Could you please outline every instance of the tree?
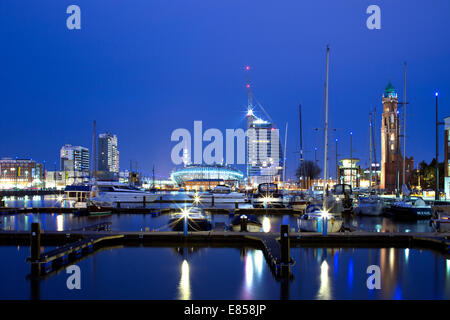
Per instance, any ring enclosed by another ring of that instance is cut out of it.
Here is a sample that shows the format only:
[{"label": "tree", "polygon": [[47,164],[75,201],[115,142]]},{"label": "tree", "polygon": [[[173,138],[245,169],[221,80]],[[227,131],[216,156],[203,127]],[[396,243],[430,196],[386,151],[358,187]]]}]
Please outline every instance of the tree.
[{"label": "tree", "polygon": [[[420,177],[420,184],[422,189],[435,189],[436,185],[436,160],[434,159],[428,164],[424,161],[420,162],[418,167],[418,171],[414,169],[411,179],[412,184],[417,186],[419,182]],[[439,184],[441,190],[444,184],[444,163],[439,163]]]},{"label": "tree", "polygon": [[321,169],[317,164],[312,161],[308,160],[306,160],[302,162],[302,163],[298,168],[296,172],[296,175],[299,180],[301,176],[302,177],[305,177],[304,178],[307,182],[306,187],[309,188],[310,186],[310,182],[314,179],[318,178],[319,177],[321,173]]}]

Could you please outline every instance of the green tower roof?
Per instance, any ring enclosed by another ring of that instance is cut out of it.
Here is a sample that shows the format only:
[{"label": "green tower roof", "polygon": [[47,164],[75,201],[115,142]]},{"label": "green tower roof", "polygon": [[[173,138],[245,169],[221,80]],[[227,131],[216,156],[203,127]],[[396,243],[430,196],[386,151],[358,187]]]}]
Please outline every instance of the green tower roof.
[{"label": "green tower roof", "polygon": [[386,85],[384,96],[387,97],[397,97],[397,93],[395,88],[392,84],[390,80],[387,86]]}]

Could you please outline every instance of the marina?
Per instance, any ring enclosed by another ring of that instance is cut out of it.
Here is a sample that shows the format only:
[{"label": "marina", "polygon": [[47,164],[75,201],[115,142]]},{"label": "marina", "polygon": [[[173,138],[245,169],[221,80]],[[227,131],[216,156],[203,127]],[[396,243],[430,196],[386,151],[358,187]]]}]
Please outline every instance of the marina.
[{"label": "marina", "polygon": [[[96,310],[104,317],[115,308],[64,306],[64,312],[34,302],[44,300],[113,300],[111,305],[131,314],[138,309],[113,302],[120,300],[156,300],[143,306],[142,315],[170,317],[257,318],[304,316],[307,302],[271,302],[275,300],[412,300],[450,300],[450,130],[448,65],[450,46],[445,35],[450,29],[449,2],[437,0],[431,5],[415,5],[400,1],[372,4],[328,0],[322,3],[288,0],[282,3],[254,1],[176,1],[136,1],[132,3],[95,1],[56,5],[49,1],[26,4],[5,0],[0,6],[2,45],[0,140],[0,300],[31,300],[31,307],[15,308],[14,315],[26,311],[59,315]],[[314,317],[361,316],[355,308],[314,301]],[[445,317],[446,305],[426,309],[435,316]],[[401,304],[403,318],[413,308]],[[166,303],[160,300],[189,300]]]}]

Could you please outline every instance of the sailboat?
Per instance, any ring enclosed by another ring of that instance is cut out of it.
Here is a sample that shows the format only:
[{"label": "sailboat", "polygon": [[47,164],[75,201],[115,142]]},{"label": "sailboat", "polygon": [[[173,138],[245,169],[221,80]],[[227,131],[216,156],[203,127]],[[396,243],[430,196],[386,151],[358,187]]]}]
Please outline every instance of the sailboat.
[{"label": "sailboat", "polygon": [[369,196],[363,197],[358,197],[358,202],[353,211],[355,214],[359,215],[378,216],[382,214],[384,207],[384,203],[382,199],[377,195],[372,193],[372,180],[373,175],[372,166],[372,160],[373,144],[372,140],[373,132],[373,122],[372,113],[370,113],[369,128],[369,139],[370,143],[369,150],[370,150],[369,155],[370,178],[369,179]]},{"label": "sailboat", "polygon": [[341,216],[342,210],[342,206],[336,200],[333,195],[329,192],[327,183],[328,173],[327,168],[328,146],[328,89],[329,67],[329,48],[327,45],[326,64],[325,100],[325,121],[324,132],[325,140],[324,157],[323,200],[321,204],[317,203],[308,205],[303,216],[302,216],[297,220],[299,229],[303,231],[318,232],[326,231],[329,232],[337,232],[341,230],[343,226],[343,220]]},{"label": "sailboat", "polygon": [[87,201],[87,211],[89,216],[110,215],[112,212],[113,205],[113,201],[109,197],[105,195],[100,193],[97,178],[97,159],[96,138],[97,140],[96,133],[96,122],[94,119],[94,169],[95,167],[94,174],[94,183],[91,189],[90,197]]}]

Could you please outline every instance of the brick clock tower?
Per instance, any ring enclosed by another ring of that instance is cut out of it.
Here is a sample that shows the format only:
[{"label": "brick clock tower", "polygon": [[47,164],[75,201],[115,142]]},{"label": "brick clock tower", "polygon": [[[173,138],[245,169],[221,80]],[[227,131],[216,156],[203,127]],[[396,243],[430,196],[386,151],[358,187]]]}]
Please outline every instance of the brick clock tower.
[{"label": "brick clock tower", "polygon": [[[397,93],[390,81],[383,95],[383,107],[381,131],[381,183],[380,188],[390,192],[395,191],[397,187],[397,178],[398,178],[400,190],[403,182],[403,161],[400,143],[400,125],[399,114],[397,106],[398,102],[398,98]],[[406,178],[404,183],[408,184],[413,168],[413,158],[412,157],[404,159],[406,167],[405,174]]]}]

